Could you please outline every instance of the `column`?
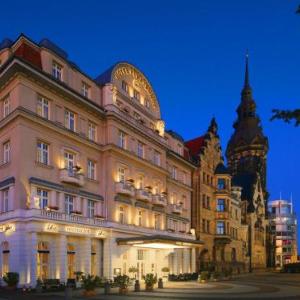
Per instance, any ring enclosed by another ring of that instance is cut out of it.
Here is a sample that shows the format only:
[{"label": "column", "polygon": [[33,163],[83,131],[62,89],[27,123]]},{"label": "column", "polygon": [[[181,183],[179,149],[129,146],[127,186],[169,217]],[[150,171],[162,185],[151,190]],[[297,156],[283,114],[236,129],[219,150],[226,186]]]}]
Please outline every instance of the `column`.
[{"label": "column", "polygon": [[66,282],[67,280],[67,236],[62,234],[59,239],[59,250],[57,254],[58,254],[59,260],[60,278],[61,283],[62,282]]},{"label": "column", "polygon": [[36,232],[32,232],[30,235],[30,241],[28,249],[30,264],[30,284],[31,286],[35,286],[36,285],[37,277],[37,242],[38,244],[37,234]]},{"label": "column", "polygon": [[84,261],[80,263],[83,265],[83,270],[80,270],[84,272],[84,273],[91,274],[91,238],[89,237],[82,239],[82,246],[81,248],[80,259]]},{"label": "column", "polygon": [[81,212],[82,210],[82,215],[87,217],[88,216],[87,211],[87,201],[89,201],[85,198],[82,198],[81,201],[82,208]]},{"label": "column", "polygon": [[[112,265],[112,260],[113,252],[112,254],[113,249],[112,244],[112,239],[111,235],[109,235],[104,239],[103,254],[103,274],[107,279],[111,279],[113,278]],[[116,248],[115,246],[115,250],[116,252]]]},{"label": "column", "polygon": [[191,272],[190,263],[190,251],[191,253],[190,249],[185,248],[184,250],[183,248],[183,273],[189,273]]},{"label": "column", "polygon": [[196,250],[195,248],[191,248],[190,253],[191,269],[191,273],[197,272],[196,271]]},{"label": "column", "polygon": [[173,256],[173,267],[172,265],[173,272],[174,274],[178,274],[178,254],[176,249],[174,249]]}]

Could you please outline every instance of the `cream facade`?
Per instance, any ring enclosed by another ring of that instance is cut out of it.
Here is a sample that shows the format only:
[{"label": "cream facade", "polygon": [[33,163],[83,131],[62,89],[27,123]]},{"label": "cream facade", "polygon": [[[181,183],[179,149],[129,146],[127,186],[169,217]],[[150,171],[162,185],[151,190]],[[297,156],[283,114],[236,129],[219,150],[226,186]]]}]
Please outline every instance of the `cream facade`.
[{"label": "cream facade", "polygon": [[153,273],[163,277],[162,267],[168,267],[171,274],[195,272],[195,249],[201,246],[191,230],[191,175],[195,167],[184,155],[185,147],[183,140],[172,131],[165,131],[165,124],[161,119],[159,103],[147,78],[133,65],[120,62],[94,80],[81,72],[77,66],[69,61],[66,53],[48,40],[42,40],[38,45],[23,35],[14,42],[5,39],[0,48],[0,201],[0,258],[1,274],[11,271],[20,273],[20,284],[35,285],[37,279],[57,278],[64,282],[73,277],[75,270],[95,274],[109,278],[121,273],[127,275],[132,265],[138,269],[136,276],[140,279],[144,273]]}]

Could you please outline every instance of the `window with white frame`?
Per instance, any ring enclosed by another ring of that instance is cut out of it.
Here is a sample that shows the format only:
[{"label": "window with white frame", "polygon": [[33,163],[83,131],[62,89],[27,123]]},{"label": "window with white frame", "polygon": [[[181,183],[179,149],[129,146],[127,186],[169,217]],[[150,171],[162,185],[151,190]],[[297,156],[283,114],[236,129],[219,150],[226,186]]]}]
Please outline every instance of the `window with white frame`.
[{"label": "window with white frame", "polygon": [[138,141],[138,145],[137,150],[138,157],[143,158],[144,158],[144,144],[142,142]]},{"label": "window with white frame", "polygon": [[42,117],[46,119],[49,119],[49,101],[45,98],[41,96],[38,96],[37,105],[37,114]]},{"label": "window with white frame", "polygon": [[225,222],[223,221],[217,221],[217,226],[216,226],[217,228],[216,233],[220,235],[224,235],[225,233]]},{"label": "window with white frame", "polygon": [[94,180],[96,180],[96,165],[94,161],[90,160],[88,160],[88,178]]},{"label": "window with white frame", "polygon": [[119,207],[119,223],[124,224],[125,222],[125,211],[124,207],[120,206],[122,207]]},{"label": "window with white frame", "polygon": [[74,210],[74,196],[67,194],[65,194],[65,213],[67,214],[71,214]]},{"label": "window with white frame", "polygon": [[88,209],[87,214],[89,218],[93,218],[95,214],[95,201],[91,200],[88,200],[88,204],[87,207]]},{"label": "window with white frame", "polygon": [[123,131],[119,131],[118,136],[118,146],[124,149],[126,148],[126,135]]},{"label": "window with white frame", "polygon": [[42,209],[43,209],[47,208],[48,204],[48,193],[49,195],[48,191],[40,188],[37,188],[37,195],[39,199],[39,208]]},{"label": "window with white frame", "polygon": [[158,166],[162,165],[161,164],[161,154],[157,151],[155,149],[154,154],[154,164]]},{"label": "window with white frame", "polygon": [[75,114],[72,112],[68,110],[65,110],[65,127],[69,129],[70,130],[75,131]]},{"label": "window with white frame", "polygon": [[88,138],[93,141],[96,141],[96,125],[94,123],[90,122],[88,124]]},{"label": "window with white frame", "polygon": [[64,168],[69,170],[69,172],[73,172],[75,164],[75,155],[73,153],[66,151],[64,153]]},{"label": "window with white frame", "polygon": [[11,158],[11,150],[10,141],[8,141],[4,143],[3,146],[3,163],[7,163],[10,162]]},{"label": "window with white frame", "polygon": [[144,260],[145,258],[145,254],[144,256],[145,251],[141,249],[138,249],[137,252],[137,260]]},{"label": "window with white frame", "polygon": [[120,182],[124,183],[125,181],[125,168],[123,167],[119,167],[118,170],[118,182]]},{"label": "window with white frame", "polygon": [[49,164],[49,146],[48,144],[44,142],[38,141],[37,144],[37,161],[40,163],[47,165]]},{"label": "window with white frame", "polygon": [[8,96],[3,102],[3,116],[4,118],[10,114],[10,109],[11,111],[10,104],[10,99]]},{"label": "window with white frame", "polygon": [[61,81],[62,81],[62,75],[63,67],[59,64],[57,62],[53,61],[52,66],[52,74],[54,77],[55,78]]},{"label": "window with white frame", "polygon": [[83,82],[82,81],[81,92],[83,96],[88,98],[89,96],[90,91],[90,87],[87,83]]},{"label": "window with white frame", "polygon": [[177,167],[173,166],[172,169],[171,175],[173,179],[177,179]]},{"label": "window with white frame", "polygon": [[4,189],[2,192],[3,197],[2,200],[3,198],[2,208],[2,212],[8,212],[9,210],[9,189],[7,188],[8,189]]}]

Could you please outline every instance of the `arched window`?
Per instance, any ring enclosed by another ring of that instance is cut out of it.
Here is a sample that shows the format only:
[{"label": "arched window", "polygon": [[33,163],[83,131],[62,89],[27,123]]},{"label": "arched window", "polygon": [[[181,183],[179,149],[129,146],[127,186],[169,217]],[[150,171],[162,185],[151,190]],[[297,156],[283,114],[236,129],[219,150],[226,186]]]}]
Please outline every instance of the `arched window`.
[{"label": "arched window", "polygon": [[67,265],[68,275],[68,279],[74,279],[75,277],[74,273],[75,271],[75,254],[76,254],[75,250],[75,246],[73,244],[69,243],[68,242],[67,249]]},{"label": "arched window", "polygon": [[44,242],[42,241],[38,243],[37,250],[37,278],[41,279],[42,280],[47,279],[49,275],[49,255],[50,251],[49,250],[49,246],[48,242]]},{"label": "arched window", "polygon": [[1,245],[2,255],[2,276],[9,272],[9,254],[10,256],[9,243],[7,241],[3,241]]}]

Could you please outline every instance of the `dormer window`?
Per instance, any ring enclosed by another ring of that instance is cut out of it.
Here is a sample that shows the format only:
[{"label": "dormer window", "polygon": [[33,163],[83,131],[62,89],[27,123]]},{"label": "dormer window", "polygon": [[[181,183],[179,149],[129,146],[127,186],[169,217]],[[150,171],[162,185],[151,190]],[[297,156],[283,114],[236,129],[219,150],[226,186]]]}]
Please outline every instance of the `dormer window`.
[{"label": "dormer window", "polygon": [[63,67],[61,65],[54,61],[52,64],[52,74],[54,77],[55,78],[61,81],[62,81],[62,73]]},{"label": "dormer window", "polygon": [[146,108],[150,109],[150,103],[149,99],[145,99],[145,104]]},{"label": "dormer window", "polygon": [[127,93],[129,93],[129,87],[126,81],[122,81],[122,89]]},{"label": "dormer window", "polygon": [[140,100],[140,93],[136,90],[134,90],[133,96],[135,100],[141,101]]},{"label": "dormer window", "polygon": [[90,87],[87,83],[83,82],[82,83],[81,92],[83,96],[89,98],[90,88]]}]

